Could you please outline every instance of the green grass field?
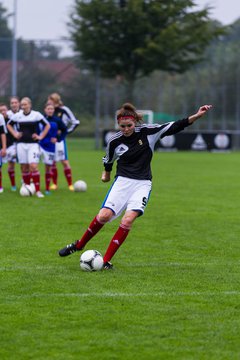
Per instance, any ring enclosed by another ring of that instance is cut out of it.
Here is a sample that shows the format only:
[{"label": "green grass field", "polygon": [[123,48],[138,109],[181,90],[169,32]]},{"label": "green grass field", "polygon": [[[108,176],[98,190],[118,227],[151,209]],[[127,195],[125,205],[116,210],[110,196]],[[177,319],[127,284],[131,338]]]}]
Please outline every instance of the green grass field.
[{"label": "green grass field", "polygon": [[[79,238],[99,209],[109,186],[100,182],[103,152],[87,150],[78,139],[70,142],[70,158],[73,170],[74,180],[83,179],[89,184],[87,193],[72,193],[68,191],[60,165],[60,189],[44,199],[22,197],[17,193],[11,193],[5,167],[3,171],[5,192],[0,195],[1,228],[0,233],[1,318],[0,325],[0,359],[35,360],[102,359],[106,360],[197,359],[240,359],[240,243],[239,239],[240,189],[240,153],[155,153],[153,161],[153,191],[144,216],[137,220],[127,239],[113,259],[115,270],[92,273],[85,273],[79,269],[79,253],[63,258],[58,257],[58,249]],[[119,223],[118,219],[108,225],[87,245],[86,249],[97,249],[103,254]]]}]

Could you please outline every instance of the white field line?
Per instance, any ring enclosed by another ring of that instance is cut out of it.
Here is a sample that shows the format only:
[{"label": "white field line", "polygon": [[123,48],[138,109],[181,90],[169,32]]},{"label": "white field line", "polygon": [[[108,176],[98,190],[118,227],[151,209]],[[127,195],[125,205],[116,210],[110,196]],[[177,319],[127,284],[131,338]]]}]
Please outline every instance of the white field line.
[{"label": "white field line", "polygon": [[[126,298],[133,297],[131,298],[144,297],[177,297],[194,296],[198,297],[203,296],[240,296],[240,291],[236,290],[231,291],[211,291],[207,292],[203,291],[178,292],[169,292],[165,291],[146,293],[124,293],[120,292],[90,293],[48,293],[44,294],[42,293],[24,294],[6,296],[8,300],[22,299],[41,298],[89,298],[120,298],[124,297]],[[1,295],[0,298],[7,299]]]},{"label": "white field line", "polygon": [[[169,262],[164,263],[164,262],[142,263],[127,264],[126,267],[130,267],[139,268],[139,267],[152,268],[157,267],[155,268],[162,267],[191,267],[214,266],[235,266],[240,265],[240,261],[224,262],[220,263],[222,262],[215,261],[217,262],[200,262],[202,263],[195,262],[197,263],[191,262],[185,262],[181,263],[177,262]],[[58,271],[65,268],[65,264],[53,265],[46,265],[48,266],[42,265],[30,266],[26,265],[12,265],[0,266],[0,272],[8,272],[20,270],[28,271],[39,270],[58,270]]]}]

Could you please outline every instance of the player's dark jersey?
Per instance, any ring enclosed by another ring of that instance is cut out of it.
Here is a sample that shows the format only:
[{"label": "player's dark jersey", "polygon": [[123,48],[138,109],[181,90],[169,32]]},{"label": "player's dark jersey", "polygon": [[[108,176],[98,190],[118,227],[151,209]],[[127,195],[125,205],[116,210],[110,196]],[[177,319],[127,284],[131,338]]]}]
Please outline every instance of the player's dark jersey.
[{"label": "player's dark jersey", "polygon": [[50,128],[47,134],[39,143],[42,148],[47,151],[50,152],[54,153],[55,151],[55,143],[54,143],[50,140],[53,138],[57,138],[57,135],[58,127],[56,122],[49,122],[50,126]]},{"label": "player's dark jersey", "polygon": [[[0,115],[0,135],[2,134],[6,134],[7,130],[6,132],[6,128],[4,118],[1,113]],[[0,141],[0,150],[2,146],[1,145],[1,138]]]},{"label": "player's dark jersey", "polygon": [[[7,148],[14,144],[15,142],[16,144],[16,140],[12,134],[7,130],[6,131],[7,131],[6,134],[7,144]],[[9,120],[9,117],[5,118],[4,117],[5,122],[5,126],[6,126]],[[7,127],[5,128],[7,129]]]},{"label": "player's dark jersey", "polygon": [[152,180],[151,166],[150,165],[155,145],[158,140],[166,136],[174,134],[182,130],[189,125],[188,119],[184,119],[168,123],[161,125],[157,124],[149,125],[144,124],[136,127],[134,133],[128,137],[123,135],[122,132],[118,132],[110,138],[107,147],[105,156],[103,159],[103,163],[106,171],[111,171],[114,161],[117,160],[116,176],[121,176],[141,180]]},{"label": "player's dark jersey", "polygon": [[61,119],[67,128],[67,132],[68,134],[74,131],[76,127],[80,124],[80,121],[76,119],[76,118],[72,112],[69,108],[65,106],[60,106],[62,107],[57,107],[56,106],[54,115]]},{"label": "player's dark jersey", "polygon": [[39,141],[33,139],[32,136],[34,133],[38,134],[39,132],[39,127],[41,123],[44,126],[48,124],[48,122],[40,112],[32,110],[29,114],[25,114],[21,111],[12,116],[8,122],[8,124],[9,124],[16,127],[17,131],[22,133],[22,137],[21,138],[17,140],[17,142],[26,143],[36,143]]},{"label": "player's dark jersey", "polygon": [[59,142],[65,139],[65,138],[67,134],[67,127],[63,122],[61,118],[53,115],[54,116],[49,116],[45,115],[45,117],[49,122],[50,123],[54,122],[54,124],[55,122],[59,131],[60,129],[61,133],[62,134],[57,134],[57,141]]}]

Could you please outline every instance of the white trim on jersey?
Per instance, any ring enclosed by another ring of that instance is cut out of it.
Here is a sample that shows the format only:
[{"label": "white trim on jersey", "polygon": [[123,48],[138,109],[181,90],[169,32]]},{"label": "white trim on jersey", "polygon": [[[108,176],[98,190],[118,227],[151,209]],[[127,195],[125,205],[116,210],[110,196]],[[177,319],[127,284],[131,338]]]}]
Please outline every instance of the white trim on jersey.
[{"label": "white trim on jersey", "polygon": [[0,126],[2,126],[6,135],[7,132],[7,128],[6,127],[5,120],[2,114],[0,114]]},{"label": "white trim on jersey", "polygon": [[156,143],[162,135],[163,134],[172,126],[173,122],[169,122],[169,123],[163,125],[157,124],[142,126],[142,128],[146,127],[150,129],[158,128],[162,129],[161,130],[155,133],[147,135],[147,140],[148,138],[149,145],[152,151],[153,152]]},{"label": "white trim on jersey", "polygon": [[46,118],[40,112],[33,110],[31,110],[27,115],[22,112],[24,111],[20,111],[16,113],[12,116],[8,122],[9,123],[13,122],[18,123],[24,122],[25,123],[30,122],[41,121],[41,120],[46,124],[48,124],[48,122]]},{"label": "white trim on jersey", "polygon": [[80,121],[77,119],[76,118],[72,111],[67,106],[63,106],[60,108],[64,109],[67,114],[67,115],[63,113],[62,118],[63,123],[68,127],[67,132],[70,133],[74,130],[74,128],[80,124]]}]

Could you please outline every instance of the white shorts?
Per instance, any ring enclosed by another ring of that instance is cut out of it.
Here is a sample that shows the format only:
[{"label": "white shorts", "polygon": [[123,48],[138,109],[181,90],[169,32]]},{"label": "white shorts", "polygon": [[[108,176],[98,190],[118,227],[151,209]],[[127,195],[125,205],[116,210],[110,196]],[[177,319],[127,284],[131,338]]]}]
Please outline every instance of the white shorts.
[{"label": "white shorts", "polygon": [[55,161],[57,162],[65,160],[68,160],[68,156],[67,149],[66,140],[62,140],[61,142],[56,142],[55,147]]},{"label": "white shorts", "polygon": [[40,157],[40,147],[38,143],[18,143],[17,146],[17,152],[18,160],[20,164],[24,164],[39,163]]},{"label": "white shorts", "polygon": [[40,151],[42,160],[43,163],[47,165],[53,165],[55,158],[55,153],[53,152],[49,152],[40,147]]},{"label": "white shorts", "polygon": [[2,162],[5,163],[12,162],[16,162],[17,158],[17,149],[16,144],[13,144],[7,148],[6,153],[6,155],[3,159],[2,157]]},{"label": "white shorts", "polygon": [[128,211],[131,210],[138,211],[141,215],[143,214],[149,199],[151,191],[152,186],[152,182],[149,180],[137,180],[119,176],[115,180],[110,189],[102,205],[102,208],[108,208],[112,210],[115,214],[111,220],[111,221],[121,215],[124,210]]}]

